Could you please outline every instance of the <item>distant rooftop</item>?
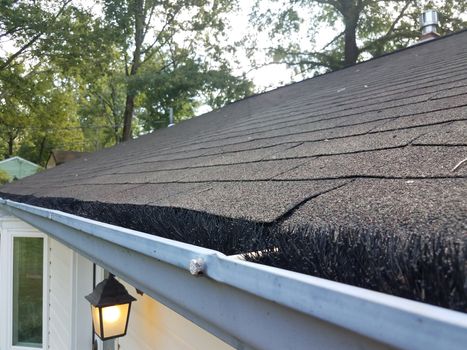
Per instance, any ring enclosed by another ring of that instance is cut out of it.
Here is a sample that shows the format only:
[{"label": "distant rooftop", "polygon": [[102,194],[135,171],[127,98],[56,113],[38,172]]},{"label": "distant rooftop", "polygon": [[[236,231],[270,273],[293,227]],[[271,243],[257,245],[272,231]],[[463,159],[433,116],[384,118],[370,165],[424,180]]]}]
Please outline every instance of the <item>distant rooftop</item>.
[{"label": "distant rooftop", "polygon": [[47,162],[46,168],[49,169],[59,165],[63,164],[72,160],[80,158],[89,154],[89,152],[70,151],[60,150],[52,150],[52,151]]},{"label": "distant rooftop", "polygon": [[0,169],[7,173],[12,179],[19,179],[36,174],[42,167],[21,157],[16,156],[9,158],[0,161]]}]

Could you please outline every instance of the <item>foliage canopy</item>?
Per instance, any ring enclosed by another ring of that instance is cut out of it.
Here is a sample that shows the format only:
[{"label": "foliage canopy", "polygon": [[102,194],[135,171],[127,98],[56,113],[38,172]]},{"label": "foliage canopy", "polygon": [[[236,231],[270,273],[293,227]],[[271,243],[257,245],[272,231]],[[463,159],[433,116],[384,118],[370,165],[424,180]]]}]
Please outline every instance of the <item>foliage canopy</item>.
[{"label": "foliage canopy", "polygon": [[[265,7],[263,1],[257,0],[251,19],[259,31],[267,32],[271,40],[278,44],[265,48],[266,53],[273,59],[273,63],[285,63],[293,67],[300,73],[332,71],[357,62],[405,47],[417,41],[420,35],[419,19],[422,9],[432,8],[438,10],[440,21],[439,33],[443,35],[467,27],[467,22],[460,16],[467,11],[467,1],[437,0],[432,1],[416,0],[390,0],[386,1],[372,0],[271,0],[272,6]],[[318,43],[318,35],[325,28],[334,32],[333,38],[323,45]],[[255,38],[249,38],[256,45]]]},{"label": "foliage canopy", "polygon": [[33,2],[25,0],[5,0],[0,4],[0,40],[6,42],[6,49],[0,52],[0,152],[5,158],[17,154],[43,165],[52,149],[79,150],[91,151],[112,145],[134,135],[167,126],[169,108],[174,108],[176,120],[192,117],[201,104],[216,108],[250,94],[254,86],[242,76],[235,76],[229,63],[223,56],[224,48],[219,44],[227,27],[227,15],[235,9],[235,1],[207,1],[104,0],[96,5],[99,9],[78,4],[69,0],[38,0]]}]

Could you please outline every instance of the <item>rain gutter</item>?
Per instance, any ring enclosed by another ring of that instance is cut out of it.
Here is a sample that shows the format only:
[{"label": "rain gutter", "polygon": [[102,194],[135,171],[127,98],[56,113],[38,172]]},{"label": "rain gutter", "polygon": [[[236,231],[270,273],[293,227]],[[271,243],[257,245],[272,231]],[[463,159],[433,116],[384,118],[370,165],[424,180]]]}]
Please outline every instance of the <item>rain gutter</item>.
[{"label": "rain gutter", "polygon": [[389,348],[418,349],[464,349],[467,342],[467,314],[310,276],[240,260],[235,257],[226,256],[219,252],[99,222],[54,210],[37,207],[0,198],[0,207],[98,264],[223,340],[237,349],[306,349],[310,348],[349,349],[382,349]]}]

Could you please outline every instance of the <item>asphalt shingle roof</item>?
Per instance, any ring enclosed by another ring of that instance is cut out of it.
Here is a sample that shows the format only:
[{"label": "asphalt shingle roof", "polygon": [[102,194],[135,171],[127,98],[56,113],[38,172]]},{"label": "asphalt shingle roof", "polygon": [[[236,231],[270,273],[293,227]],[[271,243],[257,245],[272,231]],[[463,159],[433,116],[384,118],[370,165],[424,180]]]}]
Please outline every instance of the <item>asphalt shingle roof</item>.
[{"label": "asphalt shingle roof", "polygon": [[28,195],[44,198],[61,197],[81,200],[184,208],[227,217],[282,224],[281,220],[296,223],[326,223],[386,226],[399,230],[435,227],[454,234],[465,233],[467,205],[466,166],[453,173],[452,168],[467,155],[467,31],[456,34],[344,69],[248,98],[180,124],[97,153],[1,188],[3,194]]},{"label": "asphalt shingle roof", "polygon": [[467,162],[453,170],[467,155],[467,30],[340,70],[251,97],[168,128],[84,157],[0,188],[0,196],[32,204],[70,212],[82,216],[234,254],[262,250],[260,255],[246,255],[250,260],[460,310],[467,312]]}]

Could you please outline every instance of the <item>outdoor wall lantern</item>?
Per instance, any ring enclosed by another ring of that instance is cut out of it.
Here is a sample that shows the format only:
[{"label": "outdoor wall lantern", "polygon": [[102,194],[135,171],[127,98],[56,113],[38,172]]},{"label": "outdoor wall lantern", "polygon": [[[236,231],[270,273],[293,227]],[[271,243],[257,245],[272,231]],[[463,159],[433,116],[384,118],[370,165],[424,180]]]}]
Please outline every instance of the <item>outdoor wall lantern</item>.
[{"label": "outdoor wall lantern", "polygon": [[131,305],[136,299],[129,294],[124,286],[116,280],[113,274],[110,274],[108,278],[99,283],[95,288],[93,292],[85,297],[91,304],[91,308],[94,330],[98,337],[103,341],[119,337],[126,335]]}]

